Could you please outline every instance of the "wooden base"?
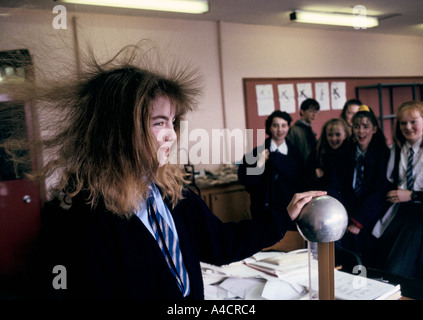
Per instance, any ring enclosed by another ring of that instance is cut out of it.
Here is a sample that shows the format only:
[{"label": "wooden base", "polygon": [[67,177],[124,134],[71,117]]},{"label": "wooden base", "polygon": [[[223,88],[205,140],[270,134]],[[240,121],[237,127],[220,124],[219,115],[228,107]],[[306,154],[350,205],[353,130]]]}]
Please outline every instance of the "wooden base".
[{"label": "wooden base", "polygon": [[318,243],[318,261],[319,283],[319,300],[335,300],[334,287],[334,269],[335,265],[334,260],[334,242],[327,243]]}]

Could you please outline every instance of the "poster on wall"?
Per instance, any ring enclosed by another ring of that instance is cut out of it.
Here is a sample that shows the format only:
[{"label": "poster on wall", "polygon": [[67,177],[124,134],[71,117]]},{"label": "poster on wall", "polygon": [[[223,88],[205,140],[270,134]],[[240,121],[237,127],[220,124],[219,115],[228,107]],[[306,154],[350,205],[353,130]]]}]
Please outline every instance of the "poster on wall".
[{"label": "poster on wall", "polygon": [[332,109],[335,110],[341,110],[347,100],[346,95],[346,82],[332,82],[331,85],[331,95]]},{"label": "poster on wall", "polygon": [[310,83],[297,83],[297,94],[298,106],[300,110],[301,103],[305,100],[309,98],[313,98],[312,88],[312,84]]},{"label": "poster on wall", "polygon": [[320,111],[326,111],[330,110],[330,98],[329,83],[327,82],[316,82],[315,85],[315,99],[319,102],[320,106]]},{"label": "poster on wall", "polygon": [[256,91],[258,114],[258,116],[262,116],[269,115],[275,110],[274,98],[273,93],[273,88],[271,84],[266,84],[264,85],[256,85],[255,87]]},{"label": "poster on wall", "polygon": [[296,104],[294,86],[293,84],[280,84],[276,87],[278,88],[279,102],[280,106],[280,110],[289,113],[295,113],[296,111]]}]

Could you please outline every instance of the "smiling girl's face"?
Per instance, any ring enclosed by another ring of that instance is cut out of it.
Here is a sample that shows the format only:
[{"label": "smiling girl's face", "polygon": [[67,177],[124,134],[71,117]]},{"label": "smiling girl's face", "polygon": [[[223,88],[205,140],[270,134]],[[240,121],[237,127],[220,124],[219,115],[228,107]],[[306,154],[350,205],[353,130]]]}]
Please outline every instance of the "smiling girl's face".
[{"label": "smiling girl's face", "polygon": [[346,139],[347,135],[343,126],[335,123],[328,126],[326,130],[326,136],[329,146],[334,150],[340,147],[344,141]]},{"label": "smiling girl's face", "polygon": [[272,139],[276,144],[277,146],[281,145],[285,140],[287,134],[289,130],[289,126],[288,122],[284,119],[279,117],[274,117],[272,121],[272,123],[269,129],[271,133],[272,137]]},{"label": "smiling girl's face", "polygon": [[361,151],[366,151],[371,141],[373,136],[376,132],[377,131],[377,127],[372,124],[371,120],[367,117],[360,117],[355,119],[353,125],[352,130],[355,138]]},{"label": "smiling girl's face", "polygon": [[157,143],[157,158],[159,162],[160,167],[164,165],[167,161],[169,157],[171,147],[176,140],[177,136],[174,129],[175,113],[175,108],[171,106],[169,99],[165,97],[159,97],[155,100],[152,112],[150,122],[150,127],[152,132],[156,139]]},{"label": "smiling girl's face", "polygon": [[413,109],[407,109],[400,113],[398,118],[400,130],[409,144],[412,145],[420,139],[423,135],[423,118],[421,114],[417,110]]}]

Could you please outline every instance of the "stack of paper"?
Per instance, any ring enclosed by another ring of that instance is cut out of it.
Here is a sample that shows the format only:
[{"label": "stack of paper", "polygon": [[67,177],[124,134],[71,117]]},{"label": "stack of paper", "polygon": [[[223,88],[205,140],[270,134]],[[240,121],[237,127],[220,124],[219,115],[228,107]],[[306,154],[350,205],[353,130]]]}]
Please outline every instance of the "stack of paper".
[{"label": "stack of paper", "polygon": [[[223,299],[236,299],[257,300],[261,299],[278,300],[292,300],[318,298],[318,267],[317,260],[309,258],[308,250],[304,249],[287,253],[279,252],[261,252],[247,259],[221,267],[205,263],[201,263],[205,292],[205,298],[210,300]],[[400,286],[391,284],[357,275],[346,273],[335,269],[335,298],[341,300],[399,299],[401,295]]]},{"label": "stack of paper", "polygon": [[[401,289],[399,284],[397,285],[373,279],[367,278],[361,275],[356,275],[344,272],[338,270],[334,270],[335,286],[335,299],[340,300],[392,300],[401,298]],[[312,280],[312,287],[318,289],[318,274],[313,273]],[[298,281],[300,285],[308,286],[309,281],[304,279]]]},{"label": "stack of paper", "polygon": [[296,267],[301,266],[304,271],[307,271],[307,259],[306,251],[300,253],[301,257],[297,256],[297,252],[288,253],[276,252],[261,252],[245,260],[220,267],[204,263],[201,264],[205,289],[205,299],[238,299],[257,300],[261,299],[278,300],[299,299],[306,294],[305,288],[294,283],[284,281],[278,278],[278,274],[288,274],[294,271]]}]

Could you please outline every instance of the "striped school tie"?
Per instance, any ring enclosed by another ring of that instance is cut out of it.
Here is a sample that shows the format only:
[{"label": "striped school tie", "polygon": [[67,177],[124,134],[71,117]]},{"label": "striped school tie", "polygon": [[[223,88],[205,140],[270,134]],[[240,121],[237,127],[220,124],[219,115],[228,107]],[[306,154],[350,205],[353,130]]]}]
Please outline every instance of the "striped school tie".
[{"label": "striped school tie", "polygon": [[362,193],[364,176],[364,155],[362,154],[357,157],[356,172],[356,178],[354,190],[354,191],[357,197],[358,196]]},{"label": "striped school tie", "polygon": [[150,224],[157,242],[172,273],[175,277],[178,285],[185,298],[188,295],[190,291],[189,277],[185,267],[180,249],[178,240],[167,223],[157,211],[157,206],[153,195],[150,191],[150,196],[147,200],[148,216]]},{"label": "striped school tie", "polygon": [[413,160],[414,152],[412,148],[411,149],[410,147],[409,152],[407,167],[406,171],[407,189],[412,191],[414,182],[413,175]]}]

